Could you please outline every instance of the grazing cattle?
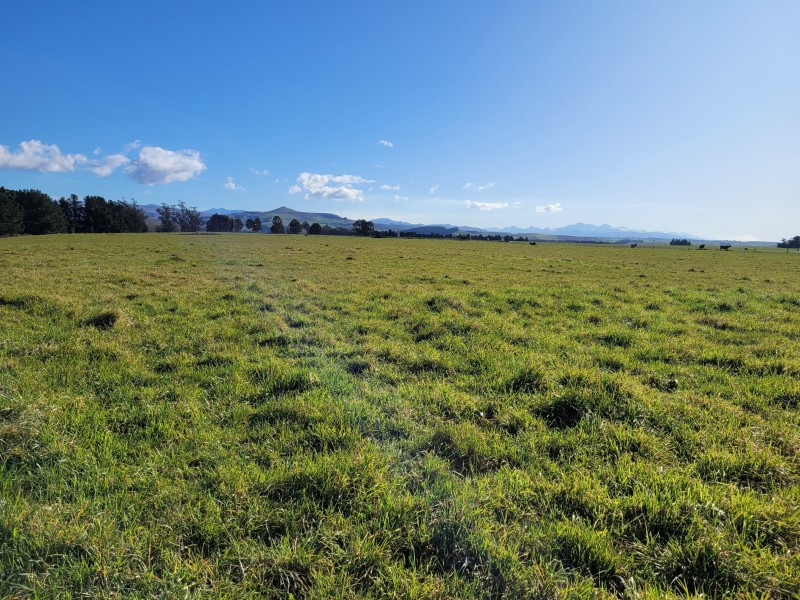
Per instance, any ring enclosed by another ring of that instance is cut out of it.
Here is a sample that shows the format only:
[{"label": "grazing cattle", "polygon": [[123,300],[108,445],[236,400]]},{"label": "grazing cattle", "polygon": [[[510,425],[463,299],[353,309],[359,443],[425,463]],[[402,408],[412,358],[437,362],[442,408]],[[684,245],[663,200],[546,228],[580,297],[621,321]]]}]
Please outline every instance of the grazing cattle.
[{"label": "grazing cattle", "polygon": [[733,245],[727,244],[721,244],[720,246],[720,250],[725,250],[725,251],[729,250],[732,246]]},{"label": "grazing cattle", "polygon": [[699,250],[704,250],[705,248],[705,244],[700,244],[698,247]]},{"label": "grazing cattle", "polygon": [[529,242],[530,245],[534,245],[535,247],[536,243],[537,242]]},{"label": "grazing cattle", "polygon": [[631,244],[630,245],[631,248],[636,248],[638,244],[637,243],[633,243]]}]

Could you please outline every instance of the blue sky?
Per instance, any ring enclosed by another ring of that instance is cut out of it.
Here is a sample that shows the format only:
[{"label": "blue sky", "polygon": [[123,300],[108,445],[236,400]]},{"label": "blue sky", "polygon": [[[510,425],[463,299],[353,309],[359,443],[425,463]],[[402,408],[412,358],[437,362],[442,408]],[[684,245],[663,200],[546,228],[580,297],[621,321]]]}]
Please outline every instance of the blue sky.
[{"label": "blue sky", "polygon": [[480,2],[468,1],[228,2],[31,2],[14,2],[4,9],[4,34],[0,38],[0,68],[5,86],[0,98],[0,186],[40,189],[55,197],[94,194],[146,204],[183,201],[200,208],[220,207],[269,210],[281,205],[348,216],[481,226],[559,226],[578,222],[686,232],[706,237],[773,240],[800,234],[800,4],[793,0],[738,1]]}]

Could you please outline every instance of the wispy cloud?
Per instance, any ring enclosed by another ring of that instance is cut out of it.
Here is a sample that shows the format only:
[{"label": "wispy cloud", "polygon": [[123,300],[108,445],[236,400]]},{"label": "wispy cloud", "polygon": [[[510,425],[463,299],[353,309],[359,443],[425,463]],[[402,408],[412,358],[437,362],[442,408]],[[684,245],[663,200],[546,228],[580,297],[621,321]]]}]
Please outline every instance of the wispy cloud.
[{"label": "wispy cloud", "polygon": [[225,189],[236,191],[240,191],[245,190],[245,188],[236,184],[232,177],[228,176],[224,185]]},{"label": "wispy cloud", "polygon": [[250,168],[250,172],[256,175],[263,176],[269,176],[271,172],[267,169],[261,169],[261,170],[254,168]]},{"label": "wispy cloud", "polygon": [[123,149],[124,152],[130,152],[134,150],[138,150],[141,146],[141,141],[137,139],[125,145]]},{"label": "wispy cloud", "polygon": [[198,152],[194,150],[185,150],[173,151],[153,146],[143,146],[139,152],[138,157],[131,161],[125,172],[133,179],[139,183],[148,185],[165,184],[180,181],[187,181],[202,172],[206,167]]},{"label": "wispy cloud", "polygon": [[562,212],[563,210],[560,202],[549,204],[535,207],[535,211],[539,213],[553,213]]},{"label": "wispy cloud", "polygon": [[379,140],[378,144],[383,146],[385,147],[392,148],[394,147],[394,143],[390,141],[384,140],[386,139],[382,139],[380,140]]},{"label": "wispy cloud", "polygon": [[482,211],[489,211],[503,209],[508,207],[508,203],[502,202],[481,202],[469,200],[465,201],[465,205],[470,208]]},{"label": "wispy cloud", "polygon": [[8,146],[0,145],[0,169],[8,169],[47,172],[74,172],[76,165],[87,164],[88,158],[81,154],[63,154],[56,144],[49,145],[37,140],[20,142],[18,151],[12,152]]},{"label": "wispy cloud", "polygon": [[439,184],[434,184],[436,185],[431,186],[429,190],[430,194],[432,195],[436,193],[440,187]]},{"label": "wispy cloud", "polygon": [[395,184],[394,186],[390,185],[384,184],[380,186],[381,191],[382,190],[400,190],[400,186]]},{"label": "wispy cloud", "polygon": [[110,175],[118,168],[129,163],[131,161],[127,157],[121,154],[113,154],[100,159],[92,160],[89,170],[96,175],[102,177],[106,177]]},{"label": "wispy cloud", "polygon": [[518,201],[511,204],[512,208],[523,208],[524,206],[525,205],[521,202]]},{"label": "wispy cloud", "polygon": [[305,193],[304,199],[328,199],[344,201],[364,201],[363,190],[352,186],[366,183],[370,183],[374,181],[355,175],[341,175],[319,174],[304,172],[297,177],[297,184],[288,189],[290,194]]},{"label": "wispy cloud", "polygon": [[496,186],[496,182],[490,182],[483,184],[479,184],[468,182],[462,188],[466,190],[479,192],[487,190],[492,188]]},{"label": "wispy cloud", "polygon": [[398,202],[408,201],[410,198],[407,196],[394,195],[392,198],[393,201]]}]

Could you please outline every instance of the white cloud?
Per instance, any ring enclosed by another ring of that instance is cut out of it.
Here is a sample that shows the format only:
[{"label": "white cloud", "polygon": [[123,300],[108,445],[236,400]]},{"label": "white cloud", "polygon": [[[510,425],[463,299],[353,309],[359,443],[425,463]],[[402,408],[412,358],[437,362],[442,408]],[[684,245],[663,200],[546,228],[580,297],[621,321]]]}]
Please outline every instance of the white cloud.
[{"label": "white cloud", "polygon": [[106,177],[110,175],[118,168],[130,162],[130,160],[125,156],[121,154],[114,154],[100,159],[91,161],[92,166],[88,169],[93,173],[101,177]]},{"label": "white cloud", "polygon": [[125,172],[133,179],[139,183],[148,185],[163,184],[179,181],[187,181],[202,172],[206,167],[198,152],[194,150],[184,150],[174,151],[152,146],[143,146],[139,152],[138,157],[131,161]]},{"label": "white cloud", "polygon": [[539,213],[551,213],[562,212],[563,210],[560,202],[555,203],[541,206],[536,206],[535,211]]},{"label": "white cloud", "polygon": [[328,199],[346,201],[363,201],[363,190],[353,187],[355,185],[367,183],[372,183],[372,181],[359,176],[346,174],[342,175],[318,174],[303,172],[297,177],[297,184],[288,189],[290,194],[305,192],[305,199]]},{"label": "white cloud", "polygon": [[125,145],[123,149],[124,152],[129,152],[134,150],[138,150],[141,146],[141,141],[137,139]]},{"label": "white cloud", "polygon": [[329,175],[330,180],[334,182],[349,185],[354,184],[371,183],[375,181],[358,176],[345,174],[337,176]]},{"label": "white cloud", "polygon": [[496,186],[496,182],[489,182],[481,185],[469,182],[463,186],[463,189],[473,191],[480,192],[485,190],[490,189]]},{"label": "white cloud", "polygon": [[435,194],[438,190],[440,186],[438,185],[440,184],[434,184],[436,185],[431,186],[429,190],[431,195]]},{"label": "white cloud", "polygon": [[379,144],[386,147],[390,148],[394,147],[394,143],[393,142],[382,139],[377,143]]},{"label": "white cloud", "polygon": [[271,172],[267,169],[261,169],[261,170],[253,168],[250,168],[250,172],[256,175],[263,176],[269,176]]},{"label": "white cloud", "polygon": [[507,208],[509,203],[501,202],[481,202],[468,200],[464,202],[469,208],[478,210],[483,211],[489,211]]},{"label": "white cloud", "polygon": [[512,208],[520,208],[524,207],[524,203],[518,201],[511,204]]},{"label": "white cloud", "polygon": [[394,195],[391,199],[397,202],[408,201],[410,198],[407,196]]},{"label": "white cloud", "polygon": [[98,146],[93,150],[93,154],[96,156],[98,156],[103,153],[102,152],[101,148]]},{"label": "white cloud", "polygon": [[38,140],[32,140],[19,143],[19,150],[15,152],[10,151],[8,146],[0,145],[0,169],[9,169],[48,172],[73,172],[76,165],[83,164],[89,160],[82,154],[62,154],[57,145],[47,145]]},{"label": "white cloud", "polygon": [[398,185],[391,186],[386,184],[384,184],[380,186],[381,191],[382,190],[396,190],[394,191],[400,190],[400,186]]},{"label": "white cloud", "polygon": [[229,176],[228,178],[227,176],[226,182],[224,185],[225,189],[238,191],[246,189],[243,187],[238,185],[234,182],[233,178]]}]

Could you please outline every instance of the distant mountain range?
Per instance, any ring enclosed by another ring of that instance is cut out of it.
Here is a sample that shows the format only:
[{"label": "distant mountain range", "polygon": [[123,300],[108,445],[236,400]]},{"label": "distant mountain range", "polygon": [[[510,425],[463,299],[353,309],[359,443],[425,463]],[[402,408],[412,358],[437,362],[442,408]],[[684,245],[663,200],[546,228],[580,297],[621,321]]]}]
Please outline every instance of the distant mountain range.
[{"label": "distant mountain range", "polygon": [[[389,230],[427,234],[455,234],[459,233],[480,234],[508,234],[539,239],[549,239],[626,240],[669,240],[675,238],[702,239],[698,236],[683,232],[652,231],[612,226],[607,224],[595,225],[581,223],[555,228],[541,228],[532,226],[524,228],[514,226],[504,227],[479,228],[449,224],[433,224],[413,223],[385,218],[372,219],[377,230]],[[258,217],[265,225],[278,215],[286,226],[293,218],[307,223],[350,228],[355,221],[332,213],[317,213],[298,211],[285,206],[267,211],[257,211],[221,208],[213,208],[200,212],[204,222],[214,214],[224,214],[244,221]],[[150,218],[157,218],[157,204],[139,205]]]},{"label": "distant mountain range", "polygon": [[557,228],[541,228],[533,227],[521,228],[514,226],[498,228],[493,227],[481,229],[472,227],[457,226],[448,224],[434,225],[415,224],[389,219],[373,219],[377,228],[390,228],[396,231],[415,231],[437,229],[437,233],[452,233],[456,232],[471,233],[501,233],[524,236],[533,234],[540,236],[595,238],[627,239],[631,238],[644,239],[671,239],[675,238],[698,239],[698,237],[687,233],[681,232],[648,231],[608,225],[595,225],[580,223]]}]

